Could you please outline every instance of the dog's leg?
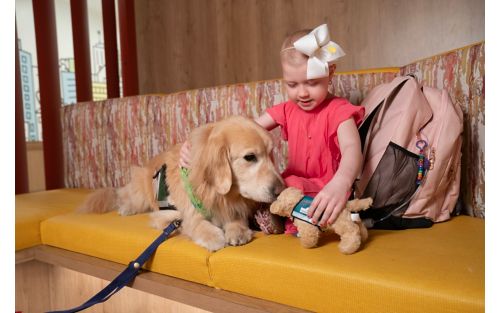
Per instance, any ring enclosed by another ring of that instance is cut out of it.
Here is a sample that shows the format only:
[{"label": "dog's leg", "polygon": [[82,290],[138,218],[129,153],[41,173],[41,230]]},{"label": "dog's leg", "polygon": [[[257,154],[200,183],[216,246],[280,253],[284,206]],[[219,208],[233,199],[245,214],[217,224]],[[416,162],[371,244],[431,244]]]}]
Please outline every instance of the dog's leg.
[{"label": "dog's leg", "polygon": [[346,203],[346,209],[351,212],[358,212],[370,208],[373,202],[373,199],[368,197],[368,198],[359,199],[355,199],[351,200]]},{"label": "dog's leg", "polygon": [[[182,233],[190,237],[194,242],[210,251],[217,251],[225,246],[225,239],[223,230],[204,219],[201,215],[197,214],[192,215],[190,213],[188,218],[183,218]],[[187,214],[185,211],[183,215]]]},{"label": "dog's leg", "polygon": [[354,222],[350,220],[350,213],[346,210],[342,211],[337,220],[341,219],[341,223],[337,223],[337,222],[332,225],[334,230],[340,237],[340,242],[338,246],[339,250],[344,254],[351,254],[357,251],[361,244],[361,238],[360,229],[358,225]]},{"label": "dog's leg", "polygon": [[253,233],[249,228],[246,222],[242,221],[234,221],[227,223],[223,226],[225,234],[225,241],[228,245],[235,246],[242,245],[248,243],[252,239]]},{"label": "dog's leg", "polygon": [[118,200],[118,213],[121,215],[130,215],[147,212],[149,211],[158,209],[151,192],[152,188],[152,177],[147,168],[135,167],[131,167],[131,179],[129,183],[123,187],[117,190]]},{"label": "dog's leg", "polygon": [[118,200],[118,213],[123,216],[132,215],[149,211],[149,201],[145,198],[143,193],[135,188],[130,183],[117,190]]},{"label": "dog's leg", "polygon": [[150,224],[152,227],[157,229],[162,230],[166,227],[172,222],[177,219],[181,219],[181,214],[179,211],[175,210],[157,210],[159,211],[155,211],[150,214]]},{"label": "dog's leg", "polygon": [[301,245],[305,248],[312,248],[316,246],[318,242],[320,234],[320,230],[317,227],[300,220],[297,219],[295,222],[297,227],[300,238]]},{"label": "dog's leg", "polygon": [[356,223],[360,229],[361,241],[364,242],[368,239],[368,231],[366,227],[363,222],[356,222]]}]

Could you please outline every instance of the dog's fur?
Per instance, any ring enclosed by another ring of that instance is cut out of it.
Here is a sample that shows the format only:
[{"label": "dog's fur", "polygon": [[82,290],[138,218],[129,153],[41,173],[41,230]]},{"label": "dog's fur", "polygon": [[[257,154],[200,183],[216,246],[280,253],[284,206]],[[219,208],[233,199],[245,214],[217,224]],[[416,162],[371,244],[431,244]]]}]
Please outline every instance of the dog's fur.
[{"label": "dog's fur", "polygon": [[[252,233],[248,226],[248,220],[256,206],[257,202],[272,203],[285,186],[271,159],[272,141],[268,132],[253,121],[243,117],[234,116],[227,119],[196,128],[190,135],[191,149],[191,167],[189,177],[194,193],[201,201],[211,216],[207,221],[192,205],[181,180],[179,167],[180,145],[175,146],[171,149],[155,157],[145,167],[135,167],[131,169],[131,181],[123,187],[117,189],[107,188],[96,191],[87,198],[79,211],[102,213],[115,208],[122,216],[150,211],[154,211],[151,215],[153,227],[162,229],[176,218],[182,219],[181,231],[198,244],[213,252],[227,245],[241,245],[251,241]],[[176,207],[178,211],[166,210],[160,211],[155,201],[151,178],[162,165],[167,164],[167,182],[170,194],[168,202]]]}]

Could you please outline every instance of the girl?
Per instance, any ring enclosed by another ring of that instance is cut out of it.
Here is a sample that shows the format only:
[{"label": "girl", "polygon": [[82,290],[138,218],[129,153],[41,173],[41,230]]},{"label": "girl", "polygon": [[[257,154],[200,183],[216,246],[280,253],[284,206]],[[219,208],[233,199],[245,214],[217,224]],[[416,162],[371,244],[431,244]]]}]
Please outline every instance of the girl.
[{"label": "girl", "polygon": [[[344,55],[341,47],[329,40],[328,27],[324,24],[312,30],[304,30],[293,33],[284,40],[280,55],[284,81],[289,100],[271,107],[261,116],[256,119],[257,123],[269,131],[280,125],[283,139],[288,141],[288,164],[282,176],[287,186],[292,186],[302,190],[304,194],[315,198],[307,212],[313,223],[323,226],[334,222],[345,205],[350,194],[352,185],[361,170],[362,160],[360,140],[357,128],[364,115],[364,108],[353,105],[343,98],[336,97],[327,90],[336,68],[332,62]],[[185,143],[181,152],[181,166],[189,166],[189,146]],[[286,220],[285,233],[298,233],[291,220]]]}]

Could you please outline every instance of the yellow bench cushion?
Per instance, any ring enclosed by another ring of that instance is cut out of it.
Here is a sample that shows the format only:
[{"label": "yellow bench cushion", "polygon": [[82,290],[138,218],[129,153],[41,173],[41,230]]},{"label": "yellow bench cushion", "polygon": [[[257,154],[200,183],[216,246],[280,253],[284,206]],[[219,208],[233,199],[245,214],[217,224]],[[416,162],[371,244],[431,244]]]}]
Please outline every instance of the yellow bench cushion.
[{"label": "yellow bench cushion", "polygon": [[[144,214],[129,216],[121,216],[114,212],[104,214],[86,214],[72,213],[56,216],[46,220],[41,224],[42,240],[44,244],[120,263],[127,264],[137,258],[162,232],[149,226],[149,214]],[[146,263],[146,268],[152,271],[211,286],[207,264],[210,253],[205,249],[195,244],[184,236],[175,236],[170,238],[159,247],[151,261]]]},{"label": "yellow bench cushion", "polygon": [[359,312],[484,312],[484,220],[460,216],[448,222],[436,224],[431,228],[400,231],[371,230],[369,240],[364,249],[354,255],[344,256],[337,250],[338,241],[334,234],[325,239],[318,249],[302,249],[298,239],[289,235],[264,236],[242,247],[226,248],[210,256],[210,269],[214,285],[219,288],[319,312]]},{"label": "yellow bench cushion", "polygon": [[[215,253],[210,253],[183,236],[174,236],[161,245],[146,267],[152,271],[243,294],[318,312],[345,311],[347,307],[352,312],[484,312],[484,220],[459,215],[447,223],[437,224],[429,229],[394,231],[370,230],[370,240],[361,251],[351,256],[341,255],[337,248],[338,240],[335,235],[324,236],[320,247],[313,249],[303,249],[298,239],[288,235],[263,236],[260,232],[253,241],[241,247],[228,247]],[[149,226],[148,214],[123,217],[114,212],[103,214],[80,214],[73,212],[87,194],[88,190],[66,189],[16,196],[16,250],[41,243],[123,264],[127,264],[138,256],[161,232]]]},{"label": "yellow bench cushion", "polygon": [[15,216],[16,220],[15,229],[15,245],[16,251],[41,244],[40,227],[41,221],[53,216],[69,212],[75,210],[78,205],[82,203],[86,195],[91,191],[87,189],[59,189],[47,191],[16,195],[15,200]]}]

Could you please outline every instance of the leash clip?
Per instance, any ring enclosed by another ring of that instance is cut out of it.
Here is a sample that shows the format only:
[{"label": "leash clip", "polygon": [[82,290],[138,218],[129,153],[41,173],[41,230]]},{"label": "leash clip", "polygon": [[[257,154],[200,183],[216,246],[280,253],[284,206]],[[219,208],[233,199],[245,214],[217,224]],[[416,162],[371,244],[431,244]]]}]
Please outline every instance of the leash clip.
[{"label": "leash clip", "polygon": [[175,227],[175,228],[179,228],[181,226],[182,222],[182,221],[181,219],[177,219],[173,221],[173,223]]}]

